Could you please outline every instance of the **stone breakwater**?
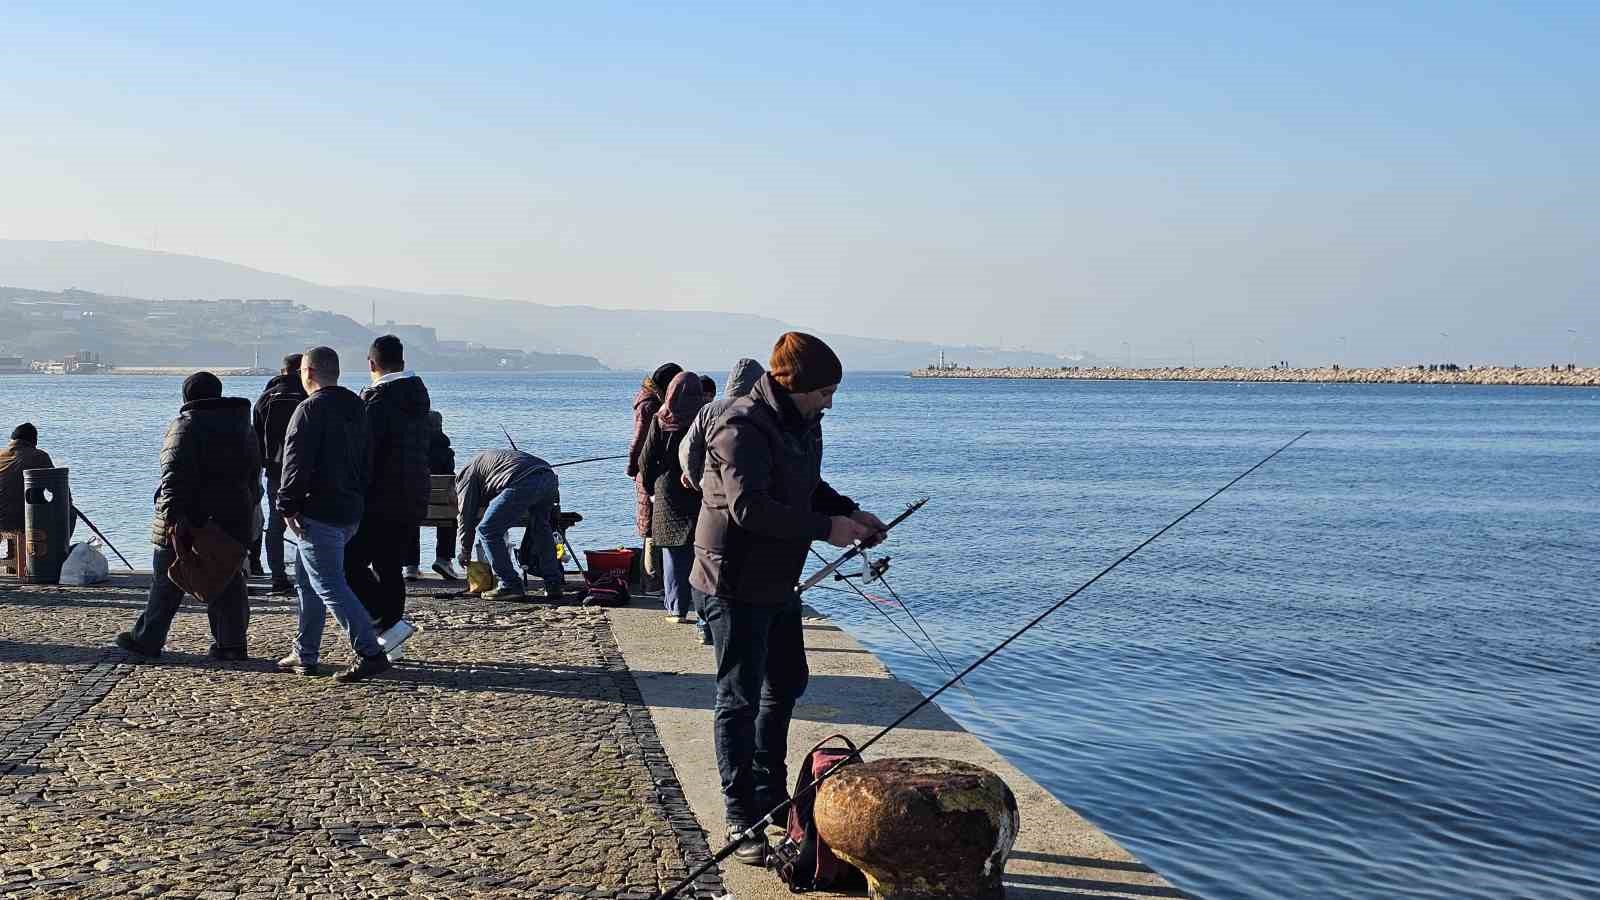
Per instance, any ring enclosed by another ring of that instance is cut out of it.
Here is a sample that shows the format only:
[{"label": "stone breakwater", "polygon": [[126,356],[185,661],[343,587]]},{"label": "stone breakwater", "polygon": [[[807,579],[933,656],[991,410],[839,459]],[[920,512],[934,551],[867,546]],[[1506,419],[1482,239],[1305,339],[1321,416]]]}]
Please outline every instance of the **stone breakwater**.
[{"label": "stone breakwater", "polygon": [[1600,368],[1565,369],[1502,367],[1482,367],[1454,370],[1427,370],[1414,367],[1332,368],[1163,367],[1159,368],[1087,367],[1048,368],[1030,367],[952,369],[924,368],[908,373],[914,378],[989,378],[1026,379],[1205,381],[1246,382],[1388,384],[1447,384],[1600,387]]}]

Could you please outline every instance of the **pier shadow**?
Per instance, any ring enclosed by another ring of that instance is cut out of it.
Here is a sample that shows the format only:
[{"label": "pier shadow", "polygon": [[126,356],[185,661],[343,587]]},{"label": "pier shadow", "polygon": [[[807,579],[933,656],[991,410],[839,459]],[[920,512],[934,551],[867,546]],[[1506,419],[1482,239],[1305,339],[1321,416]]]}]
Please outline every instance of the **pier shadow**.
[{"label": "pier shadow", "polygon": [[[904,682],[889,678],[849,675],[813,674],[795,710],[795,718],[853,726],[886,727],[922,698]],[[715,676],[710,674],[641,670],[632,673],[648,706],[696,710],[712,710],[715,700]],[[929,705],[907,722],[906,727],[927,731],[960,732],[965,730],[935,705]]]},{"label": "pier shadow", "polygon": [[[1107,880],[1099,878],[1008,872],[1004,879],[1007,889],[1007,897],[1040,900],[1065,896],[1090,900],[1140,900],[1144,898],[1170,898],[1174,900],[1187,900],[1192,896],[1168,885]],[[1009,858],[1014,861],[1022,860],[1078,869],[1096,869],[1111,872],[1123,872],[1160,877],[1153,869],[1139,862],[1070,855],[1048,854],[1025,851],[1014,851]]]}]

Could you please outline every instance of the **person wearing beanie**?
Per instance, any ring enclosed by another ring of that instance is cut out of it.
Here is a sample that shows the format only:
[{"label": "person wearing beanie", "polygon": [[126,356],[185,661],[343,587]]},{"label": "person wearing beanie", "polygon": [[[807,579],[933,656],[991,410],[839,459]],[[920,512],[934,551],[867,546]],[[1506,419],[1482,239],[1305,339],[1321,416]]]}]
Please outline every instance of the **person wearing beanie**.
[{"label": "person wearing beanie", "polygon": [[[24,504],[23,471],[30,469],[54,467],[49,455],[37,447],[38,439],[37,431],[33,423],[24,423],[11,430],[9,444],[0,451],[0,532],[20,533],[24,528]],[[8,547],[8,556],[20,557],[20,547]]]},{"label": "person wearing beanie", "polygon": [[[116,645],[143,658],[160,656],[184,595],[166,574],[180,553],[191,550],[194,531],[212,522],[244,548],[250,545],[255,510],[259,509],[261,464],[257,442],[250,420],[250,402],[243,398],[224,398],[220,379],[208,372],[197,372],[183,382],[181,410],[169,426],[161,452],[161,476],[154,500],[155,510],[150,535],[153,546],[152,577],[145,608],[131,629],[116,635]],[[242,571],[206,606],[212,637],[210,655],[223,661],[246,660],[249,608],[244,575]]]},{"label": "person wearing beanie", "polygon": [[683,370],[677,363],[668,362],[659,366],[644,379],[633,401],[634,417],[632,437],[629,446],[626,473],[635,482],[636,504],[636,531],[644,540],[646,574],[653,576],[659,571],[659,552],[650,540],[652,519],[651,493],[639,476],[641,465],[640,455],[651,421],[660,409],[671,381]]},{"label": "person wearing beanie", "polygon": [[876,544],[886,531],[882,521],[833,489],[822,477],[822,417],[843,377],[841,361],[821,339],[792,331],[778,338],[766,371],[745,396],[735,400],[704,430],[708,435],[691,583],[698,608],[712,635],[717,673],[713,734],[730,840],[740,840],[733,858],[748,865],[764,865],[768,851],[764,834],[743,835],[787,797],[787,734],[795,703],[805,690],[808,676],[797,584],[812,541],[823,540],[840,547]]}]

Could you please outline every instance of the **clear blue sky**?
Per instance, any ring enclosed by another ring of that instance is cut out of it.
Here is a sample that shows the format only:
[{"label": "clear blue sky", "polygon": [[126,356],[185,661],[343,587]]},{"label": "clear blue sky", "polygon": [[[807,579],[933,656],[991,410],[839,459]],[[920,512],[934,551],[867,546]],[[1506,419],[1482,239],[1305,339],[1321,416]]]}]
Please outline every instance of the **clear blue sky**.
[{"label": "clear blue sky", "polygon": [[1384,361],[1442,357],[1534,363],[1566,357],[1570,327],[1600,356],[1600,50],[1600,4],[1103,4],[695,5],[596,4],[411,6],[201,5],[132,11],[123,4],[8,5],[0,96],[0,238],[96,240],[215,257],[320,281],[624,307],[720,309],[765,313],[819,329],[1123,356],[1125,340],[1136,360],[1205,360]]}]

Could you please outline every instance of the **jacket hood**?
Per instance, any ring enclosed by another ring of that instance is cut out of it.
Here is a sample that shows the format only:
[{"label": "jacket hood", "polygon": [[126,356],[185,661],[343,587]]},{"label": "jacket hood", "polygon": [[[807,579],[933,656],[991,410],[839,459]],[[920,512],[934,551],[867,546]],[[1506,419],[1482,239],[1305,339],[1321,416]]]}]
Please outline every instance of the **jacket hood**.
[{"label": "jacket hood", "polygon": [[644,405],[651,404],[658,406],[661,402],[660,397],[653,391],[646,387],[641,386],[634,398],[633,403],[633,407],[637,409]]},{"label": "jacket hood", "polygon": [[263,391],[263,396],[293,395],[303,399],[305,395],[298,373],[293,374],[281,374],[271,377]]},{"label": "jacket hood", "polygon": [[736,398],[749,394],[765,371],[763,367],[757,360],[749,358],[741,358],[732,367],[727,384],[726,396]]},{"label": "jacket hood", "polygon": [[369,402],[381,399],[385,402],[394,403],[399,411],[407,418],[421,418],[426,416],[430,410],[430,397],[424,382],[413,373],[409,372],[399,373],[399,377],[389,377],[363,390],[362,397]]},{"label": "jacket hood", "polygon": [[797,433],[803,432],[817,424],[805,420],[787,391],[772,378],[770,374],[765,373],[758,378],[748,396],[753,400],[767,406],[775,412],[785,429]]},{"label": "jacket hood", "polygon": [[226,417],[231,416],[242,416],[245,423],[248,424],[250,415],[251,405],[247,399],[235,397],[223,397],[202,399],[184,403],[180,409],[180,414],[198,418],[204,416]]},{"label": "jacket hood", "polygon": [[683,371],[674,377],[668,389],[665,402],[656,414],[656,419],[662,429],[669,432],[681,431],[687,428],[705,402],[699,377],[695,372]]}]

